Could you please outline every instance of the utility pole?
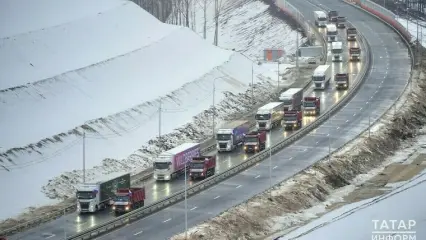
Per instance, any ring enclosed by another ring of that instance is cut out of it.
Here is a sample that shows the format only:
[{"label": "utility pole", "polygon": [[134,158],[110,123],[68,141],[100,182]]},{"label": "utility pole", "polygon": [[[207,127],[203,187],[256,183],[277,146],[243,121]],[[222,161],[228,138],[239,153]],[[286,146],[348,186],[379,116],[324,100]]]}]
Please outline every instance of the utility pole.
[{"label": "utility pole", "polygon": [[158,129],[159,139],[161,142],[161,125],[162,109],[162,102],[160,98],[158,113],[159,113],[159,120]]},{"label": "utility pole", "polygon": [[253,87],[254,83],[254,76],[253,61],[252,64],[252,71],[251,86],[251,95],[252,103],[254,106],[254,85]]},{"label": "utility pole", "polygon": [[216,113],[215,102],[215,85],[216,77],[213,81],[213,109],[212,124],[212,136],[214,136],[215,132],[215,117]]},{"label": "utility pole", "polygon": [[[331,130],[328,135],[328,149],[329,161],[331,161],[331,133],[330,135]],[[328,118],[331,125],[332,125],[331,120],[331,114],[329,111]]]},{"label": "utility pole", "polygon": [[185,172],[184,176],[185,174],[185,180],[184,178],[185,184],[185,239],[188,239],[187,232],[188,227],[187,224],[188,213],[187,210],[187,163],[185,161]]},{"label": "utility pole", "polygon": [[86,174],[85,159],[85,142],[86,138],[85,131],[83,133],[83,183],[86,183]]},{"label": "utility pole", "polygon": [[270,150],[269,153],[269,178],[270,184],[269,182],[270,186],[270,197],[272,200],[272,146],[270,146],[269,149]]},{"label": "utility pole", "polygon": [[296,32],[297,33],[296,36],[296,65],[297,77],[299,77],[299,50],[298,52],[299,48],[299,29],[297,29]]},{"label": "utility pole", "polygon": [[280,85],[279,83],[280,77],[279,73],[280,67],[279,69],[280,62],[278,58],[277,61],[277,66],[278,64],[277,72],[277,84],[278,90]]}]

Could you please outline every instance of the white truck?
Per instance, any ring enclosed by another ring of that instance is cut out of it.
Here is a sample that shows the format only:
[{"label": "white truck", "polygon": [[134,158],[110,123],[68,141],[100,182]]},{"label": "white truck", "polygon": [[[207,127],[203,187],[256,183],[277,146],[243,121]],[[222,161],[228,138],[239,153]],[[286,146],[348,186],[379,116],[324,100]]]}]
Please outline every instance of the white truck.
[{"label": "white truck", "polygon": [[112,200],[115,196],[116,190],[122,188],[130,188],[130,173],[122,175],[122,173],[117,176],[104,181],[100,181],[95,183],[84,183],[78,186],[76,190],[77,206],[77,211],[79,214],[84,213],[94,213],[100,210],[104,209],[113,204]]},{"label": "white truck", "polygon": [[279,99],[281,101],[284,103],[284,111],[290,111],[295,110],[300,111],[302,108],[303,92],[303,88],[291,88],[280,94]]},{"label": "white truck", "polygon": [[349,52],[350,61],[360,61],[361,49],[358,47],[350,47]]},{"label": "white truck", "polygon": [[258,130],[270,130],[275,126],[279,125],[284,116],[284,103],[282,102],[271,102],[259,108],[255,116],[256,124]]},{"label": "white truck", "polygon": [[332,54],[332,61],[334,62],[338,62],[343,61],[342,52],[343,54],[343,43],[341,42],[332,42],[332,46],[331,50]]},{"label": "white truck", "polygon": [[238,120],[228,123],[227,123],[217,130],[216,135],[216,144],[218,152],[229,152],[234,150],[238,145],[242,143],[244,139],[244,135],[249,132],[250,125],[248,121],[244,120]]},{"label": "white truck", "polygon": [[177,176],[183,173],[189,168],[189,164],[186,164],[191,161],[193,157],[200,157],[200,143],[183,143],[181,145],[169,150],[162,153],[155,159],[154,164],[154,179],[158,181],[159,180],[166,180],[166,181],[174,179]]},{"label": "white truck", "polygon": [[327,20],[327,14],[323,11],[314,11],[315,25],[318,27],[326,27],[327,22],[328,18]]},{"label": "white truck", "polygon": [[332,42],[337,41],[337,37],[338,33],[337,28],[335,24],[327,24],[326,26],[327,34],[326,32],[327,40],[328,42]]},{"label": "white truck", "polygon": [[332,75],[332,73],[330,65],[319,65],[314,71],[313,75],[312,76],[312,80],[314,84],[314,90],[322,90],[326,89],[329,85]]}]

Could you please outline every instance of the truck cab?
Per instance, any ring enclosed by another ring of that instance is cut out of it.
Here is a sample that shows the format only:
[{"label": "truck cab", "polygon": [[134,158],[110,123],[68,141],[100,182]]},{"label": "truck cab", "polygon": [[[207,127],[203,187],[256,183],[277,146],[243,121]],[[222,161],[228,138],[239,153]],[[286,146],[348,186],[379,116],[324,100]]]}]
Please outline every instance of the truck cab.
[{"label": "truck cab", "polygon": [[329,42],[333,42],[339,40],[337,39],[338,33],[337,28],[335,24],[327,24],[326,28],[327,30],[327,34],[326,32],[327,37],[327,41]]},{"label": "truck cab", "polygon": [[339,62],[343,60],[342,54],[343,52],[343,43],[341,42],[332,42],[332,46],[331,50],[332,54],[332,61],[335,62]]},{"label": "truck cab", "polygon": [[349,52],[350,61],[360,61],[361,49],[358,47],[350,47]]},{"label": "truck cab", "polygon": [[326,27],[327,21],[327,16],[325,12],[321,11],[314,11],[315,25],[315,26],[320,27]]},{"label": "truck cab", "polygon": [[331,22],[335,22],[337,21],[338,13],[337,11],[333,10],[331,11],[329,11],[328,14],[328,20]]},{"label": "truck cab", "polygon": [[116,215],[129,212],[133,210],[144,206],[145,194],[145,188],[143,187],[141,188],[129,188],[117,189],[114,199],[114,203],[112,207]]},{"label": "truck cab", "polygon": [[267,130],[265,131],[271,130],[271,129],[279,124],[283,117],[283,113],[284,103],[282,102],[271,102],[267,104],[258,109],[255,116],[257,130]]},{"label": "truck cab", "polygon": [[303,104],[304,108],[304,115],[307,116],[316,116],[320,115],[320,98],[318,97],[305,97],[304,100]]},{"label": "truck cab", "polygon": [[350,41],[355,41],[356,39],[357,33],[357,29],[353,27],[348,28],[346,30],[347,40]]},{"label": "truck cab", "polygon": [[190,176],[191,180],[194,180],[199,178],[204,179],[208,177],[213,176],[215,173],[216,161],[216,156],[202,156],[198,157],[193,157],[190,163]]},{"label": "truck cab", "polygon": [[248,122],[249,121],[245,121],[241,120],[243,121],[235,121],[228,124],[226,124],[216,131],[216,147],[218,152],[230,152],[234,150],[238,145],[242,143],[244,135],[245,134],[249,132],[249,128],[250,126]]},{"label": "truck cab", "polygon": [[293,110],[294,111],[286,111],[284,114],[284,118],[282,124],[285,128],[285,130],[291,130],[300,129],[302,126],[303,117],[302,112]]},{"label": "truck cab", "polygon": [[245,153],[256,153],[261,151],[265,149],[266,147],[266,132],[262,131],[254,131],[249,133],[244,136],[244,149]]},{"label": "truck cab", "polygon": [[340,16],[337,17],[336,27],[342,29],[346,27],[345,23],[346,21],[346,17]]},{"label": "truck cab", "polygon": [[334,80],[336,84],[336,89],[338,89],[347,90],[349,87],[349,74],[347,73],[336,73],[335,76]]}]

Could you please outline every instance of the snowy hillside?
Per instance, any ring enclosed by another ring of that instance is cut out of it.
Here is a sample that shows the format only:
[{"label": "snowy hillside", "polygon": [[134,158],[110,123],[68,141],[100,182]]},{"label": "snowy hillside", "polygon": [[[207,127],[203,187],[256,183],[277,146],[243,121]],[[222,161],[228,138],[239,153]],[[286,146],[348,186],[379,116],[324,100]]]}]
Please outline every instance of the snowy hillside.
[{"label": "snowy hillside", "polygon": [[[236,97],[248,89],[252,79],[252,62],[240,54],[215,47],[187,28],[163,24],[130,1],[113,0],[75,1],[56,0],[54,4],[46,0],[38,0],[36,5],[31,0],[0,1],[0,62],[2,66],[0,88],[0,130],[5,137],[0,138],[0,181],[9,183],[0,186],[0,190],[17,196],[24,187],[31,198],[22,199],[1,212],[0,219],[15,216],[27,208],[57,202],[62,198],[73,195],[73,186],[81,180],[83,131],[86,133],[86,164],[88,181],[101,178],[103,174],[139,171],[151,165],[151,156],[186,139],[183,135],[193,140],[200,140],[211,134],[210,124],[201,124],[205,128],[196,129],[198,134],[184,133],[181,127],[191,122],[194,116],[199,115],[189,130],[200,125],[198,121],[209,121],[210,112],[205,110],[211,106],[213,95],[212,86],[216,85],[215,99],[217,105],[227,96]],[[263,64],[254,68],[256,86],[259,90],[259,101],[266,99],[276,86],[277,64]],[[224,105],[223,116],[218,116],[219,121],[232,111],[246,111],[252,104],[237,106],[238,100]],[[162,116],[161,133],[174,135],[162,147],[157,147],[160,102]],[[274,39],[291,34],[289,28],[283,27]],[[280,74],[284,74],[289,65],[281,65]],[[5,21],[16,22],[16,26],[6,26]],[[285,80],[279,85],[284,86],[292,82]],[[17,19],[21,11],[26,18]],[[242,94],[242,101],[247,101],[247,96]],[[274,85],[270,84],[268,79],[273,79]],[[243,48],[248,47],[244,42]]]}]

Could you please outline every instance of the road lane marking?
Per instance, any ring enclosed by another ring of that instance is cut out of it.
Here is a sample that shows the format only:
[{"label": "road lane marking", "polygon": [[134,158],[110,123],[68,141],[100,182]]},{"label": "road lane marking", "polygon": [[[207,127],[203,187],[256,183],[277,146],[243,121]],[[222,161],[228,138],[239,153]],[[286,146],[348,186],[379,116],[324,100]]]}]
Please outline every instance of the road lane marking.
[{"label": "road lane marking", "polygon": [[316,143],[317,144],[319,144],[318,140]]},{"label": "road lane marking", "polygon": [[325,135],[328,137],[330,134]]},{"label": "road lane marking", "polygon": [[198,208],[196,206],[190,209],[190,211],[192,211]]},{"label": "road lane marking", "polygon": [[255,177],[256,179],[260,177],[260,175],[258,175]]},{"label": "road lane marking", "polygon": [[235,187],[238,188],[242,187],[242,185],[238,185],[238,186]]},{"label": "road lane marking", "polygon": [[356,114],[353,114],[353,116],[356,116]]},{"label": "road lane marking", "polygon": [[165,223],[171,220],[171,218],[168,219],[163,221],[163,223]]},{"label": "road lane marking", "polygon": [[136,236],[144,232],[142,231],[138,232],[133,235]]},{"label": "road lane marking", "polygon": [[289,160],[292,160],[293,158],[294,157],[290,157]]},{"label": "road lane marking", "polygon": [[52,234],[49,236],[45,237],[45,239],[47,239],[57,236],[53,234]]},{"label": "road lane marking", "polygon": [[277,167],[278,166],[274,166],[273,169],[276,169]]},{"label": "road lane marking", "polygon": [[220,196],[217,196],[213,199],[217,199],[221,197]]},{"label": "road lane marking", "polygon": [[335,128],[337,129],[341,128],[339,127]]},{"label": "road lane marking", "polygon": [[308,149],[304,149],[303,152],[306,152],[307,150]]},{"label": "road lane marking", "polygon": [[362,111],[363,108],[362,107],[358,110],[361,111]]},{"label": "road lane marking", "polygon": [[346,120],[346,122],[349,122],[349,120]]}]

